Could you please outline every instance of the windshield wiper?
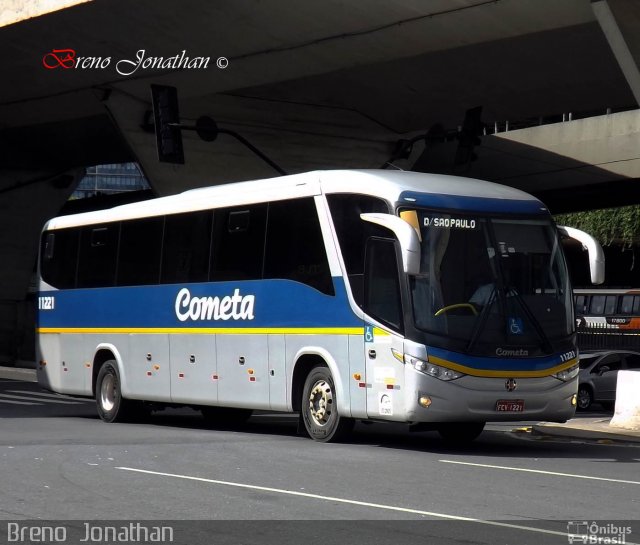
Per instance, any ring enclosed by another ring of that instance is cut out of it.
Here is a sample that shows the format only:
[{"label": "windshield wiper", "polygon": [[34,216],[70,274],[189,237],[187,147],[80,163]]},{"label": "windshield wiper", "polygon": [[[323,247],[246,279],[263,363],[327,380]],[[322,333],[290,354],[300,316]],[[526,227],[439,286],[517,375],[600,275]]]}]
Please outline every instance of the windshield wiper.
[{"label": "windshield wiper", "polygon": [[475,345],[481,332],[483,331],[489,315],[489,309],[493,304],[496,299],[496,287],[494,285],[480,314],[477,320],[470,340],[466,348],[466,352],[469,353]]}]

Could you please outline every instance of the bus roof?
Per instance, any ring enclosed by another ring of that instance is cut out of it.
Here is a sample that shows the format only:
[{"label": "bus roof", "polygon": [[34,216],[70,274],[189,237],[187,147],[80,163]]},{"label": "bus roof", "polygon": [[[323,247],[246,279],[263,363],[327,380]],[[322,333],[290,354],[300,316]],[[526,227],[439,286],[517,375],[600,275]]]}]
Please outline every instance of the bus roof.
[{"label": "bus roof", "polygon": [[225,207],[316,195],[338,193],[355,193],[377,196],[392,204],[402,200],[419,205],[419,197],[431,198],[437,196],[452,198],[466,198],[496,202],[500,201],[507,205],[526,204],[526,210],[546,211],[544,205],[532,196],[514,188],[482,180],[454,176],[392,170],[326,170],[251,181],[225,184],[189,190],[175,195],[118,206],[110,209],[54,218],[47,223],[44,229],[53,229],[94,224]]}]

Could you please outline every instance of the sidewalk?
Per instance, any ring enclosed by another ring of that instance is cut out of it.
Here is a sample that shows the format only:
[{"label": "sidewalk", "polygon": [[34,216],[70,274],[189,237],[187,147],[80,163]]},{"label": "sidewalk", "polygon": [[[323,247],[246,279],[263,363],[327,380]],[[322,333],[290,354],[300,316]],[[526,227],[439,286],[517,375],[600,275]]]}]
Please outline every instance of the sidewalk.
[{"label": "sidewalk", "polygon": [[19,380],[30,382],[37,382],[36,373],[36,369],[28,369],[24,368],[12,367],[0,366],[0,379],[4,379]]},{"label": "sidewalk", "polygon": [[640,443],[640,431],[635,431],[612,427],[608,426],[611,418],[604,418],[600,417],[596,418],[581,417],[572,419],[565,423],[556,423],[542,422],[532,426],[532,430],[533,434],[570,438],[615,441]]}]

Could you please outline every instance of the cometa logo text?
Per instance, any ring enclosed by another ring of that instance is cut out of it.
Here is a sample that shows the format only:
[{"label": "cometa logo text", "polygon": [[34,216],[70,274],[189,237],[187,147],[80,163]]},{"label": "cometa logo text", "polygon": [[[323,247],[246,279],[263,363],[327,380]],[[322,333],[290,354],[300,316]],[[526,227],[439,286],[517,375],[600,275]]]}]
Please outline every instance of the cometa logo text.
[{"label": "cometa logo text", "polygon": [[241,295],[239,289],[234,290],[233,295],[221,297],[194,297],[187,288],[183,288],[178,293],[175,302],[175,312],[178,319],[182,322],[189,320],[197,321],[200,320],[254,320],[254,311],[255,295]]}]

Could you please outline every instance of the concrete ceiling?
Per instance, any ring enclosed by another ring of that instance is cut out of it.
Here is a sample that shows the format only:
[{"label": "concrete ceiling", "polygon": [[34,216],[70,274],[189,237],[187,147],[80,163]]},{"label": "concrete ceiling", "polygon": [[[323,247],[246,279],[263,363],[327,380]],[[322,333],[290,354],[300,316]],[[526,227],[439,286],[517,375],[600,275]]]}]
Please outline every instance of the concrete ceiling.
[{"label": "concrete ceiling", "polygon": [[[437,121],[452,130],[461,124],[465,109],[482,104],[485,123],[532,119],[568,112],[593,112],[634,107],[636,102],[598,23],[589,0],[367,0],[327,0],[320,2],[236,0],[172,2],[168,0],[95,0],[0,28],[4,46],[0,51],[0,62],[9,78],[0,89],[0,140],[14,144],[1,147],[0,168],[74,166],[136,157],[160,194],[190,186],[272,175],[273,171],[236,142],[220,138],[213,146],[186,135],[187,166],[157,164],[154,137],[140,128],[150,107],[149,85],[155,82],[179,87],[181,112],[187,120],[209,113],[220,123],[241,132],[289,172],[330,167],[377,167],[388,158],[398,138],[424,132]],[[187,55],[212,57],[207,70],[138,70],[126,78],[115,71],[118,60],[132,60],[142,48],[147,56],[173,56],[185,50]],[[107,68],[44,69],[42,57],[54,49],[73,48],[78,57],[110,58]],[[624,0],[609,0],[634,53],[640,54],[638,6]],[[223,56],[229,60],[225,70],[214,67],[216,58]],[[484,168],[483,177],[500,178]]]}]

